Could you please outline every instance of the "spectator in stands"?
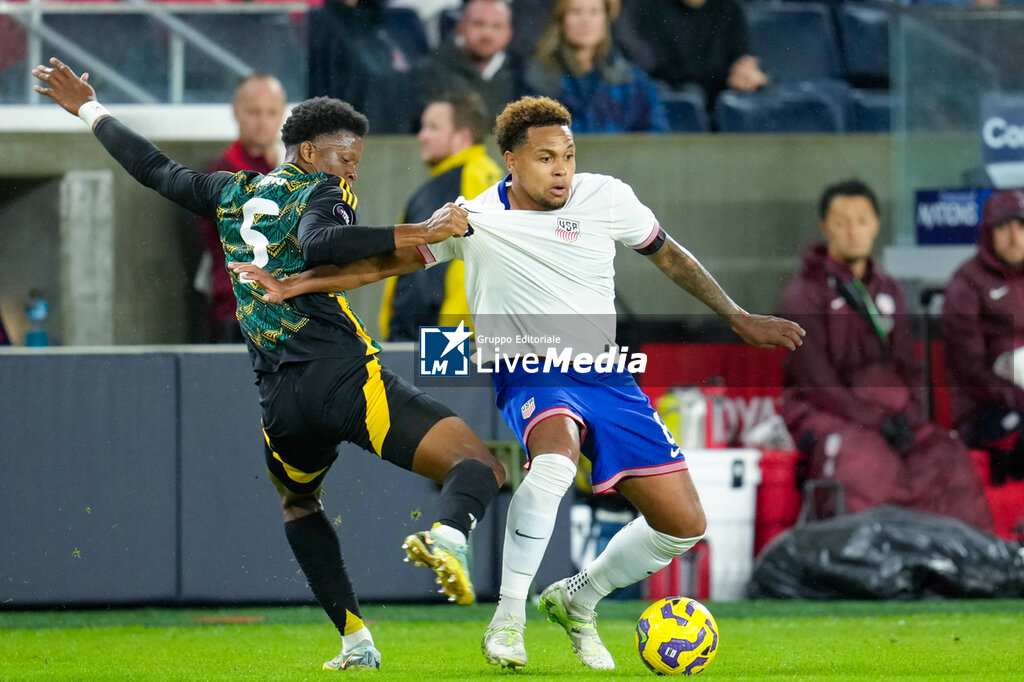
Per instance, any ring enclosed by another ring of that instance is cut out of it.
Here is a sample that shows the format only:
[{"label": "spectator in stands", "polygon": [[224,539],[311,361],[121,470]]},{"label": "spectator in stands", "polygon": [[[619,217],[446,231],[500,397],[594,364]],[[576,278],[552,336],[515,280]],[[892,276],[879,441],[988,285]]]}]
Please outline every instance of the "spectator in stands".
[{"label": "spectator in stands", "polygon": [[328,96],[347,101],[371,120],[377,133],[407,133],[411,131],[415,115],[415,98],[407,95],[414,90],[413,55],[400,38],[390,32],[384,19],[386,0],[325,0],[324,5],[310,11],[308,17],[309,47],[308,59],[309,97]]},{"label": "spectator in stands", "polygon": [[[474,93],[441,96],[429,103],[423,112],[418,137],[422,160],[430,169],[431,179],[417,189],[406,205],[403,222],[422,216],[429,216],[447,202],[454,202],[460,195],[470,199],[500,180],[504,172],[488,157],[483,142],[490,129],[482,99]],[[391,278],[386,281],[380,320],[382,338],[392,341],[413,341],[418,339],[418,325],[437,324],[440,319],[470,321],[464,281],[464,263],[460,260],[452,260],[434,267]]]},{"label": "spectator in stands", "polygon": [[811,247],[804,255],[802,269],[786,289],[780,313],[801,324],[808,331],[803,346],[784,358],[783,416],[799,448],[809,456],[809,476],[836,480],[844,486],[847,506],[853,513],[887,503],[957,518],[982,529],[992,530],[992,518],[977,475],[964,444],[923,418],[917,388],[921,386],[904,298],[899,285],[872,260],[871,251],[880,226],[877,200],[871,189],[856,179],[825,188],[819,203],[821,228],[827,243]]},{"label": "spectator in stands", "polygon": [[752,91],[766,84],[768,79],[758,66],[757,59],[749,53],[747,23],[741,7],[735,0],[625,0],[616,29],[616,39],[629,59],[652,77],[678,89],[695,84],[702,88],[711,107],[720,91],[727,89]]},{"label": "spectator in stands", "polygon": [[[264,74],[255,74],[245,79],[238,87],[232,104],[234,117],[238,125],[238,137],[209,168],[207,172],[252,170],[266,174],[279,164],[279,134],[286,112],[286,94],[278,78]],[[243,339],[236,317],[236,302],[230,278],[225,267],[225,257],[219,234],[213,221],[203,220],[200,225],[204,252],[196,280],[196,288],[208,294],[210,301],[210,336],[215,343],[242,343]]]},{"label": "spectator in stands", "polygon": [[[520,63],[525,63],[532,57],[541,36],[548,25],[548,20],[557,0],[512,0],[512,25],[515,41],[509,46],[508,51],[518,59]],[[610,0],[611,16],[613,20],[617,17],[621,9],[622,0]]]},{"label": "spectator in stands", "polygon": [[1024,358],[1018,350],[1024,345],[1024,192],[1017,190],[995,191],[986,201],[979,229],[977,254],[958,269],[947,286],[942,316],[942,331],[950,380],[958,389],[951,392],[954,424],[967,446],[989,450],[992,481],[1000,485],[1009,476],[1016,479],[1024,478],[1024,439],[1020,438],[1024,421]]},{"label": "spectator in stands", "polygon": [[654,84],[646,74],[613,50],[611,37],[612,9],[610,0],[559,0],[552,11],[550,22],[538,45],[534,58],[527,65],[524,74],[524,87],[526,91],[560,100],[571,113],[575,133],[663,132],[668,130],[667,116]]},{"label": "spectator in stands", "polygon": [[512,39],[511,14],[508,4],[499,0],[469,0],[465,6],[454,36],[428,57],[422,66],[423,102],[449,92],[476,92],[483,100],[487,111],[488,129],[507,103],[519,96],[519,63],[511,58],[505,51]]}]

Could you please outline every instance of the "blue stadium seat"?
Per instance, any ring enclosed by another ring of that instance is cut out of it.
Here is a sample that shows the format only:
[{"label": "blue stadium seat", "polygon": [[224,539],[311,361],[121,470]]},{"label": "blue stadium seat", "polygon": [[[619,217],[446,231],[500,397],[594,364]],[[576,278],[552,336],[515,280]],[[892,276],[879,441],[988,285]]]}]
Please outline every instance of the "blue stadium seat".
[{"label": "blue stadium seat", "polygon": [[384,22],[390,34],[400,41],[401,50],[411,59],[415,59],[424,55],[429,51],[429,46],[425,31],[418,14],[414,9],[406,7],[387,7],[384,11]]},{"label": "blue stadium seat", "polygon": [[[238,58],[255,71],[273,75],[280,80],[290,101],[304,99],[306,87],[306,42],[304,24],[283,13],[183,13],[178,16],[189,25]],[[188,44],[185,51],[185,100],[192,102],[230,102],[241,78],[212,57]]]},{"label": "blue stadium seat", "polygon": [[841,74],[839,50],[831,13],[826,5],[810,2],[794,3],[751,3],[744,6],[749,25],[751,53],[760,60],[761,67],[773,82],[780,83],[821,78],[838,78]]},{"label": "blue stadium seat", "polygon": [[845,3],[835,8],[844,65],[845,76],[852,82],[879,85],[889,83],[889,30],[890,14],[885,10]]},{"label": "blue stadium seat", "polygon": [[704,93],[698,88],[693,89],[675,90],[664,89],[658,93],[665,107],[670,129],[673,132],[703,133],[710,130],[706,99]]},{"label": "blue stadium seat", "polygon": [[[85,13],[81,14],[45,14],[43,20],[44,24],[95,56],[146,92],[164,101],[168,95],[166,41],[166,32],[149,17],[141,14]],[[132,102],[115,87],[104,82],[102,75],[92,72],[91,83],[104,94],[104,102]],[[47,57],[52,56],[67,59],[58,45],[43,40],[42,53]],[[89,70],[78,64],[76,71]]]},{"label": "blue stadium seat", "polygon": [[826,91],[768,90],[749,93],[726,91],[720,94],[715,106],[714,117],[717,130],[721,132],[750,133],[836,133],[845,131],[844,104],[839,102]]},{"label": "blue stadium seat", "polygon": [[893,98],[889,91],[883,90],[852,90],[850,94],[851,111],[849,128],[851,132],[869,132],[888,133],[891,129],[891,114]]}]

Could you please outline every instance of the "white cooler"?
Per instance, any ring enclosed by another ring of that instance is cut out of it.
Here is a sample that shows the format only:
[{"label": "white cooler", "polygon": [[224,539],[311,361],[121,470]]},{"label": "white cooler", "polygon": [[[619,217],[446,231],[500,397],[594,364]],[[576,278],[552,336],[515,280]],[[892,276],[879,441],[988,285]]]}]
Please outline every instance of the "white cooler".
[{"label": "white cooler", "polygon": [[756,493],[761,480],[760,449],[691,449],[684,452],[707,519],[706,539],[710,549],[710,599],[716,601],[732,601],[745,599],[747,584],[752,573],[756,500]]}]

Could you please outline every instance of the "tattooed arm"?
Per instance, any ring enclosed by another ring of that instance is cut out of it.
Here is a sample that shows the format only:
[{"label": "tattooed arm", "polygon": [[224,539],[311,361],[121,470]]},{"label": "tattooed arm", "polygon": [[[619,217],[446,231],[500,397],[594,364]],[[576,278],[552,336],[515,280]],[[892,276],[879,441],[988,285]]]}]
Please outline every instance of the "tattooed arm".
[{"label": "tattooed arm", "polygon": [[652,262],[676,284],[725,319],[744,342],[756,347],[765,348],[785,347],[793,351],[801,344],[804,331],[800,326],[790,321],[775,317],[748,313],[735,303],[694,256],[669,236],[660,250],[646,257]]}]

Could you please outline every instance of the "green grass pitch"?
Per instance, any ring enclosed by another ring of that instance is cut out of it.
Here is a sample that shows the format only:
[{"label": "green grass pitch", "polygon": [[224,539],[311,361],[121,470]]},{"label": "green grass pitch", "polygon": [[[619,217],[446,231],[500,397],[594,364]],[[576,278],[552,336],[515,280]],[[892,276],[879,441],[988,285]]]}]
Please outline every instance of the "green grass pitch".
[{"label": "green grass pitch", "polygon": [[[0,612],[0,680],[62,679],[67,680],[322,680],[342,676],[416,681],[521,678],[581,681],[652,677],[633,650],[633,628],[644,603],[604,601],[599,609],[599,630],[617,662],[617,670],[599,673],[585,669],[577,662],[562,631],[531,612],[526,633],[530,666],[515,674],[487,664],[479,650],[480,637],[493,605],[455,606],[368,605],[363,609],[383,656],[383,670],[342,673],[320,670],[321,663],[337,654],[341,642],[319,609],[307,607],[185,610],[54,611]],[[717,657],[702,675],[702,680],[1024,680],[1024,601],[934,601],[909,603],[828,602],[748,602],[708,604],[719,625],[721,639]]]}]

